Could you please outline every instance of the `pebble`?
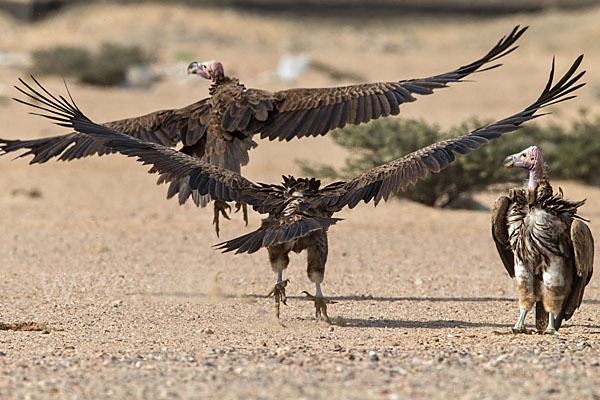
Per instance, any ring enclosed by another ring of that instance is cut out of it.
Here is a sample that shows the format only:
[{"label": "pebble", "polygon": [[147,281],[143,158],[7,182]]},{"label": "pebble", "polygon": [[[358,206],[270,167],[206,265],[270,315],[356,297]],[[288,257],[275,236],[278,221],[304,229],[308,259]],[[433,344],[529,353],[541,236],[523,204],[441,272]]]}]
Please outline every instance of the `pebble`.
[{"label": "pebble", "polygon": [[42,330],[41,333],[42,334],[50,334],[50,331],[46,330]]},{"label": "pebble", "polygon": [[379,356],[375,353],[377,352],[371,351],[369,353],[370,360],[375,362],[378,361],[379,361]]},{"label": "pebble", "polygon": [[5,356],[6,356],[6,353],[1,351],[0,352],[0,357]]}]

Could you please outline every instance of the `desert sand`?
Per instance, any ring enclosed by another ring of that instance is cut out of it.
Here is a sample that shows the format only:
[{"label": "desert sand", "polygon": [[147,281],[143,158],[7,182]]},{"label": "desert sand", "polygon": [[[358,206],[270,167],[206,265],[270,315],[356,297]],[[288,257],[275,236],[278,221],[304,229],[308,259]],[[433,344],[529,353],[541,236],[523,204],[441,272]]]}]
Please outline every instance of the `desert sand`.
[{"label": "desert sand", "polygon": [[[265,296],[275,282],[264,249],[253,255],[220,254],[211,247],[220,241],[212,229],[212,210],[165,200],[166,186],[155,186],[156,178],[131,159],[115,156],[30,166],[26,159],[3,156],[0,160],[0,322],[30,321],[45,324],[40,331],[0,331],[0,398],[123,398],[138,399],[161,398],[348,398],[352,399],[451,398],[461,399],[596,398],[600,397],[600,290],[596,276],[587,287],[584,304],[555,336],[508,334],[519,314],[516,287],[502,266],[490,236],[490,211],[437,210],[404,200],[392,200],[375,208],[364,204],[340,214],[345,219],[329,231],[330,248],[323,288],[325,295],[338,302],[328,307],[333,326],[315,322],[313,306],[299,292],[315,290],[306,275],[305,255],[294,255],[284,277],[290,278],[288,305],[281,308],[285,329],[275,322],[272,299]],[[248,86],[275,90],[293,86],[323,86],[345,84],[313,70],[290,83],[272,79],[279,57],[294,50],[333,67],[360,74],[366,81],[395,80],[446,72],[479,57],[516,24],[531,25],[516,52],[503,59],[504,66],[402,107],[401,117],[422,118],[448,128],[472,116],[496,120],[518,111],[535,99],[545,84],[553,55],[560,73],[581,53],[585,53],[586,86],[575,100],[556,106],[545,120],[566,123],[584,107],[594,116],[599,113],[600,9],[513,15],[496,18],[441,18],[412,16],[365,20],[307,19],[152,5],[76,7],[29,26],[0,15],[0,50],[15,55],[62,43],[94,47],[104,40],[139,44],[156,50],[158,61],[171,68],[185,68],[186,61],[176,65],[177,54],[189,54],[200,60],[218,59]],[[78,105],[95,121],[111,120],[188,104],[207,95],[208,82],[172,73],[147,90],[90,87],[66,79]],[[347,154],[326,137],[282,143],[261,141],[244,173],[254,181],[277,182],[282,174],[298,174],[297,158],[342,164]],[[25,139],[67,133],[9,99],[18,94],[11,86],[27,73],[22,66],[4,62],[0,68],[0,137]],[[591,221],[591,230],[600,238],[600,189],[573,182],[555,182],[572,199],[588,198],[580,214]],[[247,228],[236,213],[222,224],[221,241],[250,231],[260,224],[260,215],[252,214]],[[501,190],[476,193],[476,200],[490,208]],[[54,92],[65,93],[61,78],[43,76],[42,81]],[[515,171],[517,182],[526,177],[522,171]],[[43,64],[32,68],[42,73]]]}]

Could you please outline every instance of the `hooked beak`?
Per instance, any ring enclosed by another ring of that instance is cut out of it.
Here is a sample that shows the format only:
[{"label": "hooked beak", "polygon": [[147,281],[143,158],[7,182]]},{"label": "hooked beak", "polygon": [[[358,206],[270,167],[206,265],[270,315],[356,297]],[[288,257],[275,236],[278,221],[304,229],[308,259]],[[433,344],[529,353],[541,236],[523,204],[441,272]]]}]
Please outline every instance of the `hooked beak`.
[{"label": "hooked beak", "polygon": [[187,68],[187,73],[190,74],[197,74],[198,69],[199,67],[199,63],[195,61],[191,63],[190,63],[188,67]]},{"label": "hooked beak", "polygon": [[514,166],[514,163],[515,155],[511,155],[509,156],[508,156],[504,159],[503,164],[505,168],[510,168]]}]

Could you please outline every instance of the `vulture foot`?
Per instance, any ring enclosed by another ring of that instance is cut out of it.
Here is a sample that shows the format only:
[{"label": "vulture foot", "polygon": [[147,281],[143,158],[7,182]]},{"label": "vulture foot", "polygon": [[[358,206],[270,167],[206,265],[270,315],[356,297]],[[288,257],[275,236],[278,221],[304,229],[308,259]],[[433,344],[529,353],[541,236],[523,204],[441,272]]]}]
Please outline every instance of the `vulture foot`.
[{"label": "vulture foot", "polygon": [[544,334],[553,335],[559,335],[559,334],[555,327],[555,318],[553,313],[551,312],[549,312],[549,320],[548,325],[545,331],[544,330]]},{"label": "vulture foot", "polygon": [[310,294],[306,291],[302,291],[307,297],[307,301],[313,301],[315,304],[315,314],[317,321],[324,320],[327,324],[331,324],[330,320],[327,313],[327,304],[334,304],[338,302],[333,301],[321,296],[314,296]]},{"label": "vulture foot", "polygon": [[280,318],[280,304],[281,302],[286,305],[287,297],[285,292],[285,288],[289,282],[289,278],[280,282],[278,282],[268,294],[267,296],[273,296],[275,301],[275,314],[278,322]]},{"label": "vulture foot", "polygon": [[235,206],[235,210],[236,214],[241,209],[242,209],[243,219],[245,223],[246,227],[248,224],[248,214],[247,203],[241,202],[236,202]]},{"label": "vulture foot", "polygon": [[215,227],[217,237],[219,237],[220,230],[219,223],[219,213],[228,220],[231,220],[226,211],[231,211],[231,206],[225,202],[218,200],[214,200],[214,214],[213,223]]}]

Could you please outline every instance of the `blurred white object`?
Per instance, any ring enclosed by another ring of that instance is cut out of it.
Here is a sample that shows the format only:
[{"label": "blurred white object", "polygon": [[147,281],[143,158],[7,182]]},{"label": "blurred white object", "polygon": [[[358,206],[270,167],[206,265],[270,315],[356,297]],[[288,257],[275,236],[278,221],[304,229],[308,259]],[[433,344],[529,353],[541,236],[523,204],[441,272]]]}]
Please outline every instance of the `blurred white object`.
[{"label": "blurred white object", "polygon": [[305,55],[298,55],[284,54],[279,60],[277,70],[277,76],[280,81],[288,82],[298,79],[301,75],[305,73],[308,68],[310,64],[310,58]]},{"label": "blurred white object", "polygon": [[16,68],[23,68],[28,67],[32,64],[30,55],[27,53],[12,53],[4,52],[0,51],[0,65],[5,66]]}]

